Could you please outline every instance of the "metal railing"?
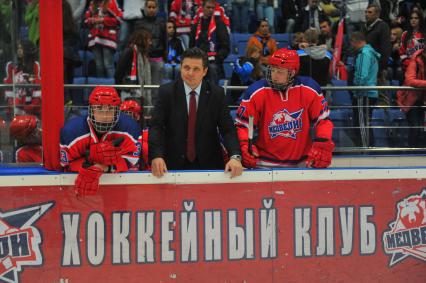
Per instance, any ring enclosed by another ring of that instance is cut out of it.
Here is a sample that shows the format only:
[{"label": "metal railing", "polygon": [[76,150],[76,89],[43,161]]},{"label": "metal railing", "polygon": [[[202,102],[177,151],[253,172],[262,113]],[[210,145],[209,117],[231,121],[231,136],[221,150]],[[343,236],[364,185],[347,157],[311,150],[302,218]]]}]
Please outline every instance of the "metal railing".
[{"label": "metal railing", "polygon": [[[336,147],[336,153],[367,153],[371,152],[375,153],[418,152],[425,152],[426,147],[416,148],[418,147],[370,147],[365,146],[363,147]],[[426,88],[418,88],[406,86],[326,86],[322,87],[322,91],[330,91],[347,90],[351,91],[362,90],[395,91],[402,90],[410,90],[417,91],[426,90]],[[123,85],[108,85],[120,90],[143,89],[157,89],[161,85]],[[0,84],[0,89],[15,88],[40,88],[40,84]],[[76,89],[93,88],[99,85],[91,84],[65,84],[64,89]],[[387,126],[366,126],[367,129],[408,129],[414,127],[404,126],[395,126],[389,125]],[[376,105],[372,106],[363,106],[364,108],[368,107],[378,109],[398,109],[400,106],[384,105]],[[222,87],[226,90],[243,90],[247,89],[247,86],[232,86],[225,83]],[[335,106],[331,105],[329,109],[347,109],[356,108],[357,106],[348,105],[340,106]],[[350,126],[335,126],[335,129],[344,130],[358,129],[358,127]],[[83,110],[87,106],[71,106],[77,109],[82,108]],[[230,109],[236,109],[239,105],[231,105]],[[413,106],[418,107],[426,108],[426,106]],[[2,108],[0,104],[0,109]]]}]

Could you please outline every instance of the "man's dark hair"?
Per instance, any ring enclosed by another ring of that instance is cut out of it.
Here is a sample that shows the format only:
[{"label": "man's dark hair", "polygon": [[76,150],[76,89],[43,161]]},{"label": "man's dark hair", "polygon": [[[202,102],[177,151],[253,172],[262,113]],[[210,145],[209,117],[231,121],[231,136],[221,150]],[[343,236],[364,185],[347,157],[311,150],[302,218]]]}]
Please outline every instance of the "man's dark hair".
[{"label": "man's dark hair", "polygon": [[379,6],[377,3],[372,3],[368,5],[367,8],[367,9],[372,7],[375,8],[376,14],[379,15],[380,18],[381,10],[380,4]]},{"label": "man's dark hair", "polygon": [[181,62],[183,62],[185,58],[197,59],[201,59],[203,67],[206,68],[208,67],[208,57],[206,52],[197,47],[193,47],[187,49],[183,52]]},{"label": "man's dark hair", "polygon": [[366,41],[365,34],[363,32],[357,31],[355,32],[353,32],[350,36],[350,41],[357,42]]},{"label": "man's dark hair", "polygon": [[203,1],[202,2],[202,7],[203,7],[208,3],[216,4],[216,0],[205,0]]},{"label": "man's dark hair", "polygon": [[319,18],[319,22],[320,24],[324,22],[327,22],[330,27],[332,27],[332,24],[330,19],[328,18],[330,17],[324,16],[323,16]]}]

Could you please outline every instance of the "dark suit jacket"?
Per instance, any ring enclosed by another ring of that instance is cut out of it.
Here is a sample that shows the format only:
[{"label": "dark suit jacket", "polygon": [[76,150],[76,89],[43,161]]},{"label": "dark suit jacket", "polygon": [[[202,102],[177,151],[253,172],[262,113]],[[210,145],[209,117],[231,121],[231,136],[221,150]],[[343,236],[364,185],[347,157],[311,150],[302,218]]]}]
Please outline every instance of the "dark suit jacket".
[{"label": "dark suit jacket", "polygon": [[[149,132],[149,160],[159,157],[164,157],[168,169],[175,170],[183,169],[186,156],[187,127],[188,115],[186,97],[182,79],[179,79],[173,82],[163,85],[159,88],[158,99],[154,109]],[[229,156],[237,154],[241,155],[239,143],[235,127],[225,100],[224,90],[220,87],[207,81],[203,81],[198,101],[196,127],[196,156],[201,169],[224,169],[223,155],[221,151],[220,140],[218,129],[222,137]]]}]

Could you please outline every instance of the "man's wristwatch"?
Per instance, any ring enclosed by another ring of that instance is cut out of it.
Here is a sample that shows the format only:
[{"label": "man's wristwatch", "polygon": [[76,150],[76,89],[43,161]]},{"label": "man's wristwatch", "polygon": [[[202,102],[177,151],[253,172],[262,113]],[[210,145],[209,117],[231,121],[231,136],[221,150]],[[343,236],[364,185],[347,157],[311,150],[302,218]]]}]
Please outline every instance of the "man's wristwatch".
[{"label": "man's wristwatch", "polygon": [[242,160],[242,159],[241,155],[233,155],[229,157],[231,158],[229,159],[235,159],[239,161],[240,163]]}]

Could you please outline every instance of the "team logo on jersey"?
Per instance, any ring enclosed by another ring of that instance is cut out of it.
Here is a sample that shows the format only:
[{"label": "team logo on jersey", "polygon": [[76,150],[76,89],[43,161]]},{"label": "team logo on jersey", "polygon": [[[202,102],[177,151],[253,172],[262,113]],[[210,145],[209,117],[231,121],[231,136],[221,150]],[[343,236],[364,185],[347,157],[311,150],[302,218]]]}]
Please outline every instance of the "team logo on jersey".
[{"label": "team logo on jersey", "polygon": [[303,108],[295,112],[290,113],[285,109],[284,109],[274,114],[272,120],[269,124],[268,128],[269,134],[272,139],[278,136],[282,136],[282,137],[295,139],[297,138],[296,134],[302,130],[302,118]]},{"label": "team logo on jersey", "polygon": [[392,255],[389,264],[390,267],[398,263],[407,257],[411,256],[426,262],[426,188],[424,188],[420,194],[414,194],[407,197],[397,203],[397,209],[396,221],[389,223],[390,230],[385,231],[383,234],[384,253]]},{"label": "team logo on jersey", "polygon": [[22,272],[24,266],[40,266],[43,262],[42,254],[39,247],[42,240],[39,230],[33,224],[39,219],[54,205],[54,201],[41,204],[0,213],[0,281],[11,283],[18,283],[19,279],[18,272]]}]

